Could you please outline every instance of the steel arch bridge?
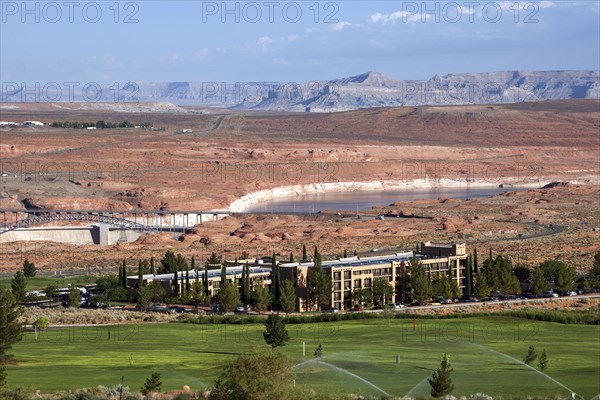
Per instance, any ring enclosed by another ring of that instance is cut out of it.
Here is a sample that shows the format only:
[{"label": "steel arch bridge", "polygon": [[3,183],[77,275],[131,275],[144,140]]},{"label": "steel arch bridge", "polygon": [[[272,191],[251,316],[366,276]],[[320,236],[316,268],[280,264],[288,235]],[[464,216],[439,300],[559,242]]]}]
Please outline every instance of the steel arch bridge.
[{"label": "steel arch bridge", "polygon": [[47,213],[39,215],[28,213],[26,218],[12,222],[0,225],[0,235],[19,228],[24,228],[32,225],[43,224],[53,222],[65,221],[70,222],[76,221],[87,222],[104,223],[113,226],[148,234],[159,232],[152,227],[144,225],[122,218],[99,214],[73,213]]}]

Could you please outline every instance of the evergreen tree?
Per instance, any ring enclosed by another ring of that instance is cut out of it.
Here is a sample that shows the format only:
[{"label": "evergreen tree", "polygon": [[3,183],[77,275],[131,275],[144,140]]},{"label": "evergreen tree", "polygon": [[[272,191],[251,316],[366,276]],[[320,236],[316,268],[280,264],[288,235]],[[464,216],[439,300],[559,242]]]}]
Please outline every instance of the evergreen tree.
[{"label": "evergreen tree", "polygon": [[477,248],[474,249],[473,258],[473,271],[475,275],[477,275],[479,266],[478,261]]},{"label": "evergreen tree", "polygon": [[280,304],[281,308],[284,312],[289,313],[294,312],[296,307],[296,295],[294,285],[292,281],[288,279],[284,279],[281,288],[281,293]]},{"label": "evergreen tree", "polygon": [[21,340],[23,335],[22,331],[22,327],[18,320],[22,312],[21,308],[18,305],[15,297],[10,290],[0,287],[0,363],[8,356],[7,352],[9,351],[13,344]]},{"label": "evergreen tree", "polygon": [[251,299],[250,280],[250,267],[247,261],[244,267],[245,273],[245,274],[243,282],[243,286],[244,298],[243,300],[245,304],[249,304]]},{"label": "evergreen tree", "polygon": [[490,247],[489,251],[488,260],[492,261],[493,259],[492,250]]},{"label": "evergreen tree", "polygon": [[263,332],[264,341],[271,346],[273,350],[277,347],[282,346],[289,340],[289,336],[283,320],[280,316],[271,314],[265,322],[265,332]]},{"label": "evergreen tree", "polygon": [[208,265],[210,269],[219,269],[221,266],[221,261],[220,259],[215,252],[212,252],[210,257],[207,261],[207,265]]},{"label": "evergreen tree", "polygon": [[127,267],[126,260],[123,260],[122,263],[122,267],[121,267],[123,271],[122,274],[122,279],[121,284],[124,289],[127,289]]},{"label": "evergreen tree", "polygon": [[290,263],[294,263],[295,262],[293,253],[294,252],[290,251],[290,255],[289,260]]},{"label": "evergreen tree", "polygon": [[539,359],[538,368],[542,371],[544,371],[548,366],[548,360],[547,355],[545,349],[544,349]]},{"label": "evergreen tree", "polygon": [[160,392],[162,384],[161,380],[161,376],[159,372],[154,372],[146,381],[140,391],[143,395],[147,395],[151,393]]},{"label": "evergreen tree", "polygon": [[465,274],[466,274],[465,291],[465,295],[467,296],[471,296],[472,294],[472,283],[473,279],[472,272],[472,256],[470,253],[467,259],[467,266]]},{"label": "evergreen tree", "polygon": [[208,270],[208,264],[206,263],[205,265],[203,277],[204,292],[208,295],[210,294],[209,289]]},{"label": "evergreen tree", "polygon": [[382,306],[392,299],[393,293],[393,287],[387,279],[381,278],[375,278],[372,284],[372,288],[373,298],[378,305]]},{"label": "evergreen tree", "polygon": [[184,271],[188,266],[187,262],[184,257],[180,254],[175,255],[173,251],[169,250],[163,255],[163,257],[161,260],[161,267],[158,273],[164,273],[162,274],[171,273],[177,271]]},{"label": "evergreen tree", "polygon": [[152,275],[156,275],[155,264],[155,260],[153,256],[150,259],[150,272]]},{"label": "evergreen tree", "polygon": [[146,285],[138,287],[135,293],[136,299],[136,307],[138,310],[143,312],[147,310],[152,300],[153,295],[153,291],[151,286],[144,286]]},{"label": "evergreen tree", "polygon": [[353,253],[353,254],[356,258],[357,254],[356,248]]},{"label": "evergreen tree", "polygon": [[302,260],[300,261],[307,261],[307,251],[306,246],[307,245],[303,244],[302,251]]},{"label": "evergreen tree", "polygon": [[138,267],[138,287],[144,286],[143,285],[143,277],[142,264],[140,260]]},{"label": "evergreen tree", "polygon": [[191,263],[190,265],[191,269],[197,272],[195,260],[195,258],[193,255],[191,259]]},{"label": "evergreen tree", "polygon": [[428,378],[428,381],[431,387],[431,397],[442,397],[451,394],[454,389],[454,386],[450,377],[450,374],[453,370],[450,363],[450,357],[445,353],[444,353],[441,360],[441,364],[439,368],[433,373],[431,378]]},{"label": "evergreen tree", "polygon": [[593,259],[592,267],[587,276],[587,279],[589,282],[588,286],[593,287],[600,287],[600,250],[597,250],[594,256],[594,261]]},{"label": "evergreen tree", "polygon": [[348,257],[347,251],[348,250],[344,249],[343,257],[346,258]]},{"label": "evergreen tree", "polygon": [[23,272],[25,277],[34,277],[36,274],[36,269],[35,264],[31,262],[27,259],[23,262]]},{"label": "evergreen tree", "polygon": [[321,358],[322,356],[323,348],[321,344],[319,344],[314,353],[314,357],[317,358]]},{"label": "evergreen tree", "polygon": [[122,271],[122,267],[121,263],[119,263],[118,272],[118,283],[121,287],[122,285],[122,281],[123,281],[122,277],[123,273]]},{"label": "evergreen tree", "polygon": [[225,312],[223,313],[233,312],[238,304],[240,303],[239,293],[237,288],[235,284],[226,281],[220,288],[218,294],[218,302],[220,307],[220,311]]},{"label": "evergreen tree", "polygon": [[185,290],[188,294],[190,291],[190,285],[189,270],[190,269],[186,268],[186,272],[185,277],[186,281],[185,282]]},{"label": "evergreen tree", "polygon": [[481,279],[481,281],[479,281],[479,277],[478,279],[475,292],[477,296],[481,298],[489,296],[491,290],[487,283],[485,279]]},{"label": "evergreen tree", "polygon": [[22,271],[17,271],[14,275],[11,281],[11,289],[14,297],[17,302],[20,302],[24,300],[26,295],[26,280],[24,275]]},{"label": "evergreen tree", "polygon": [[314,266],[308,269],[307,278],[308,299],[310,304],[320,310],[322,306],[328,306],[331,300],[332,282],[330,273],[322,268],[322,261],[321,256],[318,252],[314,262]]},{"label": "evergreen tree", "polygon": [[278,310],[280,309],[281,287],[280,268],[277,262],[276,257],[273,251],[272,259],[271,282],[273,301],[273,308]]},{"label": "evergreen tree", "polygon": [[268,290],[262,285],[259,284],[254,286],[252,294],[252,304],[255,311],[260,313],[266,310],[268,306],[270,298]]},{"label": "evergreen tree", "polygon": [[197,280],[192,284],[191,289],[191,300],[193,305],[197,307],[200,305],[208,302],[207,296],[205,294],[203,289],[203,285]]},{"label": "evergreen tree", "polygon": [[313,260],[314,260],[318,257],[319,253],[317,245],[315,245],[314,248]]},{"label": "evergreen tree", "polygon": [[544,271],[540,268],[536,268],[532,271],[530,280],[531,288],[532,293],[536,295],[540,295],[549,288],[549,284],[545,276]]},{"label": "evergreen tree", "polygon": [[222,265],[221,270],[221,285],[222,285],[227,282],[226,273],[226,266],[224,265]]},{"label": "evergreen tree", "polygon": [[418,302],[422,304],[423,303],[431,298],[431,287],[429,282],[429,278],[427,272],[425,268],[422,264],[417,258],[413,258],[410,262],[410,272],[409,283],[411,291],[412,298]]},{"label": "evergreen tree", "polygon": [[67,298],[67,303],[68,307],[78,307],[80,304],[81,298],[81,294],[78,288],[73,284],[71,284],[70,287]]},{"label": "evergreen tree", "polygon": [[173,273],[173,293],[176,297],[179,293],[179,280],[178,273],[179,272],[175,271]]},{"label": "evergreen tree", "polygon": [[530,365],[537,357],[537,355],[535,349],[533,345],[532,345],[528,347],[528,352],[526,355],[524,359],[524,363],[528,365]]}]

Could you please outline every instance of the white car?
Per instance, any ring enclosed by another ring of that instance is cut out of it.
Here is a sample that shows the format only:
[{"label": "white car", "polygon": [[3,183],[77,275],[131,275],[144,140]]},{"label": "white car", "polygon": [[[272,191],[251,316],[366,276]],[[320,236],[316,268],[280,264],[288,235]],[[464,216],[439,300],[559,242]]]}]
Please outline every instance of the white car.
[{"label": "white car", "polygon": [[567,294],[567,296],[575,296],[578,294],[574,291],[568,291]]}]

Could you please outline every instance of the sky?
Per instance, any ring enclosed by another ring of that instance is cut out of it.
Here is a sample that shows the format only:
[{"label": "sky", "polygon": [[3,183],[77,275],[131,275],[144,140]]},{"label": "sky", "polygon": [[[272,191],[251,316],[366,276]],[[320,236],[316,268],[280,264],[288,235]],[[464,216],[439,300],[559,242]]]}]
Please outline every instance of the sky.
[{"label": "sky", "polygon": [[331,79],[356,75],[373,70],[398,79],[427,79],[437,74],[515,70],[600,70],[600,1],[339,1],[122,1],[0,1],[0,81],[43,85],[49,82],[108,83],[186,81],[205,82],[250,81],[306,82],[315,79]]}]

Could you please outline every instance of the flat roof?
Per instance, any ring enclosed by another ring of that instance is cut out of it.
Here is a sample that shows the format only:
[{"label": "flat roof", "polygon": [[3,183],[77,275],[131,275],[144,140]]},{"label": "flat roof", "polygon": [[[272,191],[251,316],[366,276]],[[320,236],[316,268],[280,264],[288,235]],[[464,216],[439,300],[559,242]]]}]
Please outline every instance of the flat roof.
[{"label": "flat roof", "polygon": [[[322,268],[339,267],[352,267],[368,265],[375,265],[388,262],[392,262],[407,261],[414,257],[413,252],[404,252],[402,253],[398,253],[391,255],[387,255],[367,257],[362,258],[358,257],[351,257],[334,260],[322,261]],[[284,263],[280,264],[281,267],[314,266],[314,262],[300,263],[296,262],[294,263]],[[418,254],[417,257],[424,258]]]},{"label": "flat roof", "polygon": [[[169,273],[165,274],[159,274],[155,275],[151,274],[143,274],[143,280],[151,279],[157,281],[172,280],[174,276],[174,273]],[[226,276],[230,276],[241,275],[244,267],[244,265],[238,265],[234,266],[226,267]],[[249,266],[250,274],[270,273],[272,268]],[[190,279],[195,279],[197,274],[199,279],[204,277],[204,269],[199,269],[197,270],[189,270],[189,275]],[[208,269],[208,279],[221,276],[221,268],[217,269]],[[178,278],[183,279],[186,275],[186,271],[178,271]],[[126,277],[129,279],[137,279],[139,275],[131,275]]]}]

